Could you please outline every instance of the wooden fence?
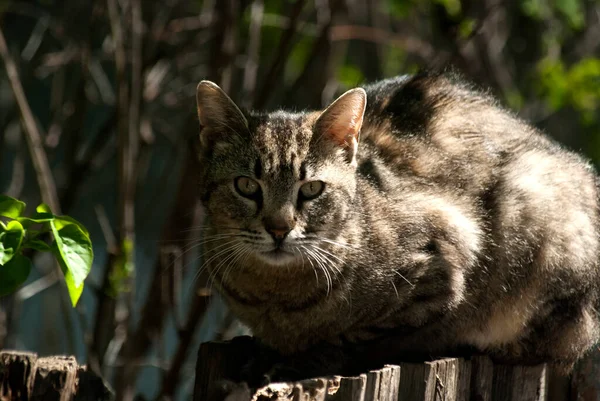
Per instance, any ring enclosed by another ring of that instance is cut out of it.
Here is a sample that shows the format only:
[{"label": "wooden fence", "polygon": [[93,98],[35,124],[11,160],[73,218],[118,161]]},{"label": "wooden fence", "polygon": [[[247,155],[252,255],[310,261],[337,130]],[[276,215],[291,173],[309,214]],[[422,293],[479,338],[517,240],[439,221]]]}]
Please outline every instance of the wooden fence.
[{"label": "wooden fence", "polygon": [[251,389],[242,385],[224,390],[222,386],[223,380],[234,376],[248,356],[234,344],[227,342],[204,343],[199,350],[194,395],[194,401],[318,401],[508,401],[548,401],[557,397],[548,397],[547,373],[545,365],[533,366],[516,366],[494,365],[489,358],[481,356],[474,357],[469,360],[459,359],[444,359],[419,364],[405,363],[398,365],[387,365],[381,369],[367,372],[355,377],[345,377],[337,376],[311,379],[298,382],[284,383],[274,383],[259,389]]},{"label": "wooden fence", "polygon": [[112,398],[112,394],[101,379],[84,367],[78,366],[74,357],[57,356],[40,358],[34,353],[29,353],[6,351],[0,351],[0,401],[18,400],[41,401],[107,401]]},{"label": "wooden fence", "polygon": [[[253,352],[239,342],[212,342],[201,345],[198,355],[193,401],[397,401],[566,401],[564,397],[557,392],[551,375],[547,374],[545,366],[513,366],[495,365],[486,357],[479,356],[468,359],[444,359],[423,363],[403,363],[399,365],[391,365],[353,377],[332,376],[287,383],[274,383],[258,389],[251,389],[240,383],[230,383],[230,388],[223,389],[222,382],[236,376]],[[102,380],[84,367],[79,366],[74,358],[61,356],[41,358],[32,353],[0,351],[0,401],[14,400],[105,401],[112,399],[112,394]],[[595,398],[576,396],[578,400],[590,400]]]}]

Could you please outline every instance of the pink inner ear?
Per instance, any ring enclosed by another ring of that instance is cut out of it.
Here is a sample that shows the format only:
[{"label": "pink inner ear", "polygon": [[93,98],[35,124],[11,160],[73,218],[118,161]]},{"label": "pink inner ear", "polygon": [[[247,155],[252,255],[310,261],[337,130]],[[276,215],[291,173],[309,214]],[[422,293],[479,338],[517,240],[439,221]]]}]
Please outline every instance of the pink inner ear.
[{"label": "pink inner ear", "polygon": [[362,125],[364,113],[365,100],[359,91],[358,93],[349,93],[344,95],[333,104],[330,110],[327,110],[326,123],[328,126],[325,131],[333,139],[341,145],[348,146],[358,140],[358,135]]}]

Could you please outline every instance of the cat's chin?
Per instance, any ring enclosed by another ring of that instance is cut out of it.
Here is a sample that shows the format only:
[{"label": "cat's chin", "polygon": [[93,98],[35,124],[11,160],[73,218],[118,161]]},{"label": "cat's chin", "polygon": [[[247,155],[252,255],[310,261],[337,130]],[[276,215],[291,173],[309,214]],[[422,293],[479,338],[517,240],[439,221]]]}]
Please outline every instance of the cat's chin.
[{"label": "cat's chin", "polygon": [[298,259],[298,256],[290,252],[278,248],[273,250],[265,252],[261,252],[257,254],[259,258],[269,265],[278,266],[288,265],[294,262]]}]

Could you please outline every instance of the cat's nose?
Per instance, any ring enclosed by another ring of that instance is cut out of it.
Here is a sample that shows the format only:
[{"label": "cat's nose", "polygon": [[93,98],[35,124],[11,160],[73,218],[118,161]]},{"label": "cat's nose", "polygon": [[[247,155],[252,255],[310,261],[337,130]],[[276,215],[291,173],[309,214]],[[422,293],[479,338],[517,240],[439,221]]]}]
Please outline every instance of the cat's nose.
[{"label": "cat's nose", "polygon": [[293,227],[286,221],[282,219],[265,219],[264,223],[266,231],[277,241],[283,240],[289,233]]},{"label": "cat's nose", "polygon": [[280,240],[285,238],[289,232],[291,230],[285,229],[268,229],[269,233],[276,239]]}]

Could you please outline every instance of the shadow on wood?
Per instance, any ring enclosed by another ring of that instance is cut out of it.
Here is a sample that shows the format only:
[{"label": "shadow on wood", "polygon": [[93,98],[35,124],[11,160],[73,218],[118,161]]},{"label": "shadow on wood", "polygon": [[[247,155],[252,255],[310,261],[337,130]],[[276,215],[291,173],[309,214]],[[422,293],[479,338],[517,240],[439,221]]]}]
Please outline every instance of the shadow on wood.
[{"label": "shadow on wood", "polygon": [[243,383],[233,382],[250,356],[242,341],[205,343],[201,345],[198,355],[194,396],[194,401],[363,401],[534,401],[547,401],[546,366],[516,366],[494,365],[489,358],[482,356],[473,357],[468,360],[457,358],[442,359],[423,363],[402,363],[398,365],[387,365],[380,369],[366,372],[355,377],[332,376],[305,380],[296,382],[275,383],[256,389],[250,389]]}]

